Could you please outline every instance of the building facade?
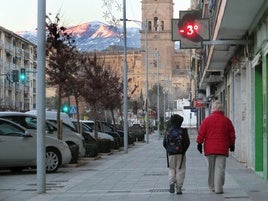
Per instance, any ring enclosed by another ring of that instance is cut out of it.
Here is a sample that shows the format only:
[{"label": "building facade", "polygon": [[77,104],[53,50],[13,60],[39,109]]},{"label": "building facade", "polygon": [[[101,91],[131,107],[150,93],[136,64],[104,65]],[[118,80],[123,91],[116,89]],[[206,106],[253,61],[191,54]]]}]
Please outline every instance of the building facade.
[{"label": "building facade", "polygon": [[202,9],[203,17],[209,18],[210,22],[211,38],[209,42],[204,42],[202,50],[197,50],[193,60],[192,67],[194,74],[196,93],[191,95],[196,99],[204,103],[198,110],[198,123],[210,113],[210,108],[212,100],[216,99],[220,100],[224,105],[226,115],[231,119],[234,124],[237,138],[236,143],[236,148],[233,156],[250,168],[265,179],[268,179],[268,137],[267,133],[268,117],[267,109],[268,102],[267,91],[268,45],[267,41],[268,37],[268,4],[266,0],[255,0],[257,1],[243,0],[230,1],[224,0],[216,1],[204,1],[199,7]]},{"label": "building facade", "polygon": [[[33,44],[14,33],[0,26],[0,87],[0,110],[8,110],[25,111],[30,110],[36,108],[36,45]],[[21,72],[25,72],[25,78],[20,78]]]}]

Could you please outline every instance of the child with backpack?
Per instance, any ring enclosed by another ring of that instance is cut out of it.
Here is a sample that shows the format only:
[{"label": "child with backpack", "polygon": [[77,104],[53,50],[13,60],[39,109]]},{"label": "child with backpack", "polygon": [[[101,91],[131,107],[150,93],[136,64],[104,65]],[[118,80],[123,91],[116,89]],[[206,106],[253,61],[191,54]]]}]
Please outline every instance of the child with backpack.
[{"label": "child with backpack", "polygon": [[171,193],[175,193],[175,188],[177,194],[182,194],[182,188],[185,177],[186,169],[186,158],[185,154],[190,145],[190,141],[187,129],[181,127],[183,121],[183,117],[177,114],[175,114],[171,116],[170,121],[170,125],[165,134],[163,142],[163,145],[166,150],[167,154],[167,159],[169,170],[169,192]]}]

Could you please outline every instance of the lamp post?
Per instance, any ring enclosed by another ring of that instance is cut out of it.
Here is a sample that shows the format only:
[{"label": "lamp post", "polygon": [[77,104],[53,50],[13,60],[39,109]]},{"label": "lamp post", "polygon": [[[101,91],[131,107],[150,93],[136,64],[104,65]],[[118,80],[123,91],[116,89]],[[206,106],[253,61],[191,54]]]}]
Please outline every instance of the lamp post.
[{"label": "lamp post", "polygon": [[45,57],[45,30],[46,26],[45,22],[46,1],[38,0],[38,29],[37,38],[38,36],[37,55],[37,95],[38,93],[37,100],[37,109],[38,113],[37,120],[37,157],[37,193],[45,193],[46,189],[46,183],[45,148],[45,139],[44,135],[45,131]]},{"label": "lamp post", "polygon": [[123,81],[124,89],[123,104],[124,122],[124,152],[127,153],[128,153],[128,105],[127,94],[128,96],[127,89],[128,70],[127,63],[127,47],[126,30],[126,0],[124,0],[123,3],[123,21],[124,39],[124,83]]},{"label": "lamp post", "polygon": [[164,95],[163,100],[163,118],[164,126],[164,130],[166,130],[166,88],[164,88],[163,91],[163,97]]},{"label": "lamp post", "polygon": [[148,69],[149,65],[147,64],[149,64],[148,53],[149,55],[148,50],[148,24],[146,19],[145,24],[145,50],[146,48],[145,52],[146,56],[145,59],[146,67],[145,65],[146,71],[145,69],[145,74],[146,82],[145,80],[146,96],[146,117],[145,115],[146,123],[146,142],[148,145],[149,141],[149,118],[148,114],[149,110],[148,103],[149,98],[148,97]]},{"label": "lamp post", "polygon": [[154,55],[157,61],[156,60],[157,64],[157,129],[159,140],[160,138],[160,99],[159,101],[160,96],[159,81],[159,53],[157,50]]},{"label": "lamp post", "polygon": [[[123,24],[124,28],[126,25],[125,26],[126,21],[130,21],[138,23],[140,23],[145,30],[145,50],[142,51],[145,52],[145,80],[146,78],[145,85],[146,94],[145,107],[146,112],[145,114],[146,138],[146,142],[148,145],[149,141],[149,115],[148,117],[149,108],[148,101],[149,103],[148,90],[149,86],[148,81],[148,73],[149,61],[148,57],[149,53],[148,48],[148,23],[146,18],[145,23],[142,22],[137,20],[132,20],[124,18],[119,20],[124,22],[124,26]],[[125,71],[124,74],[125,76]]]}]

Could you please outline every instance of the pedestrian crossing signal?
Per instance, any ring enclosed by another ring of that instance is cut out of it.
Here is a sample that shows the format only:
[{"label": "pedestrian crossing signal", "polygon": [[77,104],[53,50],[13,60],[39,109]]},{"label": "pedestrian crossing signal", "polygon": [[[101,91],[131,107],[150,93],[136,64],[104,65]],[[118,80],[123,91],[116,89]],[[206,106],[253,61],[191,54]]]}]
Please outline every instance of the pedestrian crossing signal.
[{"label": "pedestrian crossing signal", "polygon": [[67,113],[69,113],[69,105],[66,105],[66,104],[62,106],[62,112]]},{"label": "pedestrian crossing signal", "polygon": [[20,72],[20,80],[22,81],[26,81],[26,73],[25,68],[22,68]]}]

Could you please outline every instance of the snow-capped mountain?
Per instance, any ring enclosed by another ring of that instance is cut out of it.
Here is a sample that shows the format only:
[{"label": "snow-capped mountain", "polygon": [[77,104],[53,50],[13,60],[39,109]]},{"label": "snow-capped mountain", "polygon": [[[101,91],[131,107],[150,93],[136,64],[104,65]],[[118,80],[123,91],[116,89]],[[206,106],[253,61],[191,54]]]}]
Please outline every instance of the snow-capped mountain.
[{"label": "snow-capped mountain", "polygon": [[[87,52],[96,50],[101,51],[106,49],[112,46],[122,47],[124,46],[123,35],[123,29],[110,25],[100,22],[96,21],[94,22],[85,23],[75,26],[67,27],[67,32],[72,34],[75,37],[77,49],[81,51],[87,51]],[[127,29],[127,48],[140,48],[140,32],[139,28],[132,27]],[[37,44],[37,31],[24,31],[22,32],[15,33],[35,44]]]}]

